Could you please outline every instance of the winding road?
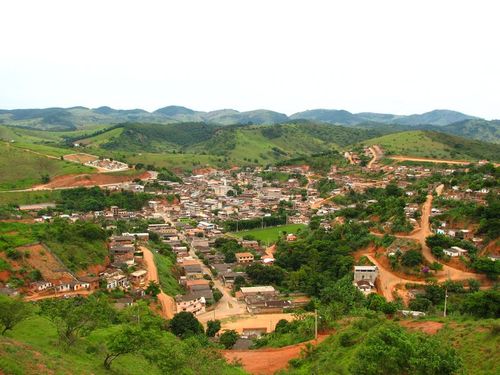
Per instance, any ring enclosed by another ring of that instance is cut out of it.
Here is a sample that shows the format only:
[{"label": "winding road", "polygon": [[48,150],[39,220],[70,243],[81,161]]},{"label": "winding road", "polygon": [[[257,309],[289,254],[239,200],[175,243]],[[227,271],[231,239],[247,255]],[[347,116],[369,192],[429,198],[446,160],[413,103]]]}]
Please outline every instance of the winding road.
[{"label": "winding road", "polygon": [[[408,235],[396,235],[397,238],[403,238],[416,240],[420,243],[422,250],[422,254],[427,261],[431,263],[439,261],[432,255],[429,247],[426,244],[426,238],[433,234],[430,227],[430,217],[433,198],[433,194],[428,194],[426,201],[422,207],[421,224],[419,229]],[[380,288],[379,292],[383,294],[386,299],[390,301],[394,300],[394,292],[402,284],[408,283],[419,284],[425,284],[425,281],[416,281],[403,278],[393,273],[389,270],[385,268],[379,263],[368,249],[363,255],[379,268],[379,276]],[[443,265],[443,269],[435,274],[436,279],[441,282],[448,280],[452,280],[456,281],[461,280],[476,279],[486,283],[486,276],[480,274],[463,271],[441,263]],[[444,185],[439,185],[436,189],[437,196],[443,192]],[[407,296],[403,296],[403,299],[407,300]]]}]

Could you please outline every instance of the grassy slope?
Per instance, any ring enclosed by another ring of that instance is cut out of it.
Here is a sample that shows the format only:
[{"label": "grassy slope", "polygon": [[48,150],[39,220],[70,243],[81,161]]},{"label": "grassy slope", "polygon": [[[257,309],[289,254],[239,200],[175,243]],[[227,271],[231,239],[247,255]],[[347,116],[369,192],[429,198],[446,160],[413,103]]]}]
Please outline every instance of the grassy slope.
[{"label": "grassy slope", "polygon": [[296,233],[298,229],[303,229],[307,227],[302,224],[289,224],[285,225],[260,229],[255,229],[243,231],[236,232],[232,232],[231,234],[240,238],[246,235],[252,235],[258,240],[264,241],[266,243],[270,243],[278,240],[280,235],[284,230],[288,233]]},{"label": "grassy slope", "polygon": [[466,139],[446,134],[429,131],[404,131],[406,132],[395,133],[361,142],[366,145],[379,144],[387,153],[400,155],[444,159],[453,159],[476,160],[485,158],[495,161],[500,159],[500,146]]},{"label": "grassy slope", "polygon": [[[495,374],[500,363],[497,353],[500,342],[500,335],[492,333],[492,326],[496,323],[492,320],[482,320],[476,321],[471,320],[462,322],[449,321],[435,336],[447,343],[451,343],[456,349],[464,362],[464,374],[471,375],[486,375]],[[285,373],[305,375],[313,373],[320,374],[351,374],[349,368],[358,350],[359,345],[343,346],[339,343],[340,334],[346,331],[353,332],[352,325],[337,329],[338,333],[331,336],[318,346],[318,351],[313,358],[302,362],[302,366],[292,369]],[[355,330],[357,342],[363,342],[367,332]]]},{"label": "grassy slope", "polygon": [[492,332],[492,328],[493,324],[498,324],[498,320],[470,320],[461,322],[452,322],[445,326],[442,330],[437,333],[437,336],[450,343],[457,349],[463,360],[466,374],[473,375],[487,375],[495,373],[500,365],[500,359],[498,356],[498,350],[500,346],[500,335],[497,328],[497,334]]},{"label": "grassy slope", "polygon": [[95,169],[74,163],[53,159],[26,151],[10,145],[11,144],[0,143],[0,169],[2,172],[0,175],[0,190],[23,189],[41,183],[41,175],[48,174],[51,178],[62,175],[76,173],[93,173]]},{"label": "grassy slope", "polygon": [[[75,238],[75,241],[67,241],[63,242],[55,240],[43,241],[55,255],[70,269],[74,271],[88,266],[94,264],[103,262],[108,253],[105,242],[97,240],[92,241],[81,238]],[[0,222],[0,251],[4,251],[8,248],[13,248],[36,242],[38,242],[38,234],[44,232],[46,224],[30,224],[18,223]]]},{"label": "grassy slope", "polygon": [[52,191],[40,191],[18,192],[0,192],[0,205],[9,204],[21,205],[26,204],[30,204],[51,202],[55,202],[60,196],[60,190],[54,190]]},{"label": "grassy slope", "polygon": [[118,374],[138,374],[142,373],[153,374],[161,374],[158,370],[141,357],[132,355],[125,355],[117,359],[113,364],[113,372],[106,371],[102,365],[102,355],[87,352],[87,348],[99,337],[106,333],[106,329],[99,330],[93,333],[87,338],[78,342],[75,346],[70,348],[57,344],[57,333],[51,322],[41,317],[34,317],[16,326],[13,332],[9,333],[10,338],[6,337],[0,338],[0,369],[7,374],[41,374],[45,373],[62,374],[107,374],[111,373]]},{"label": "grassy slope", "polygon": [[153,251],[155,264],[156,264],[161,287],[164,292],[169,295],[174,296],[182,292],[182,291],[176,278],[173,276],[172,271],[174,264],[170,258],[161,255]]},{"label": "grassy slope", "polygon": [[[100,345],[108,335],[118,329],[118,325],[99,329],[92,332],[89,336],[81,338],[71,347],[59,344],[56,329],[50,321],[42,317],[34,316],[21,323],[5,336],[0,336],[0,373],[20,375],[58,374],[85,375],[89,374],[102,375],[130,375],[145,374],[158,375],[163,374],[157,367],[146,360],[141,355],[129,354],[120,355],[113,363],[110,371],[103,368],[104,350]],[[172,346],[172,353],[177,354],[176,350],[180,350],[183,354],[170,360],[177,365],[178,374],[206,374],[214,370],[203,368],[198,371],[194,372],[189,357],[184,357],[190,353],[185,346],[181,349],[179,340],[172,335],[164,335],[164,345]],[[246,374],[241,368],[229,366],[220,361],[220,365],[216,365],[217,371],[213,374],[229,375]]]}]

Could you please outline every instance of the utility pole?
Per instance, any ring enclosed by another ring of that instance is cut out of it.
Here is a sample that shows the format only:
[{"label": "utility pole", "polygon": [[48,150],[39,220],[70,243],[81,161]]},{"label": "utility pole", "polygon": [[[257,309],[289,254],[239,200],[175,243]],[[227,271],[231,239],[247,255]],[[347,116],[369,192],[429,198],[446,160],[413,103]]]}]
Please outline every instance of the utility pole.
[{"label": "utility pole", "polygon": [[[447,311],[447,300],[448,296],[447,289],[447,285],[445,288],[445,296],[444,307],[443,316],[446,317]],[[448,269],[448,280],[450,280],[450,273]]]},{"label": "utility pole", "polygon": [[443,316],[446,317],[447,311],[447,300],[448,296],[447,291],[447,287],[445,288],[445,292],[444,309]]},{"label": "utility pole", "polygon": [[315,338],[316,342],[318,338],[318,313],[316,308],[315,310]]}]

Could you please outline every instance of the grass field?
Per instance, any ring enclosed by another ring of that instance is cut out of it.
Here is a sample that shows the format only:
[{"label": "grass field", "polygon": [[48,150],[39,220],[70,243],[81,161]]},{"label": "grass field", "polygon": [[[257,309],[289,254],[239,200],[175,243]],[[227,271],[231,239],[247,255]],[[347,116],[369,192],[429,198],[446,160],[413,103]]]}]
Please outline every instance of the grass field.
[{"label": "grass field", "polygon": [[42,183],[41,177],[46,174],[51,178],[62,175],[84,173],[94,173],[95,169],[74,163],[53,159],[24,150],[17,148],[5,143],[0,143],[0,169],[2,172],[0,175],[0,190],[11,190],[28,188],[34,185]]},{"label": "grass field", "polygon": [[299,224],[289,224],[285,225],[260,229],[255,229],[230,233],[231,235],[242,238],[244,236],[250,235],[254,237],[258,240],[262,241],[267,244],[268,243],[272,243],[278,240],[280,235],[284,232],[289,233],[296,233],[300,229],[305,229],[307,225]]},{"label": "grass field", "polygon": [[174,264],[172,260],[166,256],[161,255],[153,251],[154,261],[157,267],[158,275],[161,287],[163,292],[171,296],[174,296],[182,292],[179,284],[176,278],[173,276],[172,271]]},{"label": "grass field", "polygon": [[11,204],[19,205],[40,203],[55,202],[60,196],[60,190],[53,190],[51,191],[39,191],[17,192],[0,192],[0,205]]},{"label": "grass field", "polygon": [[487,159],[493,161],[499,160],[500,146],[457,137],[447,134],[428,131],[405,131],[386,135],[381,137],[373,138],[362,143],[366,145],[378,144],[383,148],[387,155],[399,155],[421,157],[436,159],[454,160],[472,160]]}]

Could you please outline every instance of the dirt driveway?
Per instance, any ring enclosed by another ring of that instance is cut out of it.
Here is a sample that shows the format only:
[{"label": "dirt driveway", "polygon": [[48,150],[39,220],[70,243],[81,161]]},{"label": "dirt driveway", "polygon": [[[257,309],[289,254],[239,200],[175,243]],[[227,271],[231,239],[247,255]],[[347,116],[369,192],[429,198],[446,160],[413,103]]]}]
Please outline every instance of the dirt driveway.
[{"label": "dirt driveway", "polygon": [[312,340],[308,342],[281,348],[277,348],[250,350],[226,350],[222,352],[228,362],[238,361],[242,363],[244,369],[251,374],[258,375],[270,375],[287,367],[290,360],[299,357],[302,351],[308,343],[315,345],[325,340],[329,335],[319,335],[318,341]]}]

